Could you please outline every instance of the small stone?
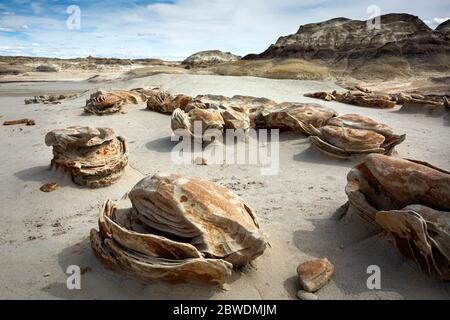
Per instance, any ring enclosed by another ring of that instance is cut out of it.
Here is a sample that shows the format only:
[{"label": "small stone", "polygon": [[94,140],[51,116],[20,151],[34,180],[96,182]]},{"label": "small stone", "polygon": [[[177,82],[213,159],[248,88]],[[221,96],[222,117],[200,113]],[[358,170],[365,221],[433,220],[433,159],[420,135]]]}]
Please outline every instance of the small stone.
[{"label": "small stone", "polygon": [[195,162],[196,165],[207,165],[208,163],[207,164],[207,159],[206,159],[202,157],[197,157],[194,162]]},{"label": "small stone", "polygon": [[325,258],[308,261],[303,263],[298,266],[297,271],[298,276],[301,287],[306,291],[311,292],[315,292],[327,284],[334,272],[334,266]]},{"label": "small stone", "polygon": [[40,190],[44,192],[51,192],[56,190],[59,186],[57,183],[48,183],[41,186]]},{"label": "small stone", "polygon": [[51,275],[51,273],[46,273],[45,272],[44,277],[50,277]]},{"label": "small stone", "polygon": [[303,290],[299,290],[297,293],[298,298],[301,300],[319,300],[318,296],[314,294]]}]

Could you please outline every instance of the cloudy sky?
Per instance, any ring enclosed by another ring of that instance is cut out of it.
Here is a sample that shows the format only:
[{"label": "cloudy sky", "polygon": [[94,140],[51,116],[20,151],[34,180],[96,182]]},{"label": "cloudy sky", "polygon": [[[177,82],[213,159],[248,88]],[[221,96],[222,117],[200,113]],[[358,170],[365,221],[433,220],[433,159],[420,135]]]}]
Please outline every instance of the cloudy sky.
[{"label": "cloudy sky", "polygon": [[216,0],[125,0],[110,1],[72,0],[0,0],[0,55],[19,55],[65,57],[84,57],[89,55],[107,57],[127,57],[131,58],[152,57],[167,59],[181,59],[194,52],[210,49],[217,49],[243,55],[253,52],[259,53],[264,50],[280,36],[295,33],[301,24],[321,21],[340,16],[356,19],[366,20],[372,14],[367,12],[368,6],[377,5],[382,13],[403,12],[417,15],[432,28],[450,17],[450,0],[409,0],[405,1],[377,0]]}]

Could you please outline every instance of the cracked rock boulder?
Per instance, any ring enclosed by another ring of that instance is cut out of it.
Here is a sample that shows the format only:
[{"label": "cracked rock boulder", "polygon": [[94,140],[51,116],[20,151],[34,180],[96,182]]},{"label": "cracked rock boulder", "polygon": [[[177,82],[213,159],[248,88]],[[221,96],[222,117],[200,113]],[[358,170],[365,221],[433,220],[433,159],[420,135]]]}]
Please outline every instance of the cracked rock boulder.
[{"label": "cracked rock boulder", "polygon": [[421,161],[401,159],[377,154],[373,154],[366,157],[365,161],[352,169],[347,176],[347,182],[346,191],[351,209],[365,220],[388,234],[389,239],[402,255],[413,261],[429,276],[435,275],[442,280],[450,281],[450,173]]},{"label": "cracked rock boulder", "polygon": [[86,101],[86,105],[84,109],[86,113],[94,114],[99,115],[104,115],[117,113],[121,111],[123,105],[128,104],[138,104],[146,101],[146,97],[141,93],[134,90],[128,91],[120,90],[107,92],[98,91],[90,95],[90,99]]},{"label": "cracked rock boulder", "polygon": [[128,162],[127,144],[122,137],[116,137],[113,130],[109,128],[96,128],[75,126],[64,129],[57,129],[47,133],[45,140],[46,146],[53,146],[53,157],[51,165],[64,170],[71,174],[73,181],[79,185],[92,188],[104,187],[113,184],[121,177]]},{"label": "cracked rock boulder", "polygon": [[260,229],[254,213],[244,201],[226,188],[212,182],[174,174],[160,174],[142,179],[129,193],[132,207],[119,208],[116,202],[107,201],[101,210],[99,222],[99,231],[91,230],[91,244],[96,256],[108,268],[132,277],[147,281],[161,280],[173,283],[189,282],[210,285],[223,285],[232,273],[233,267],[241,267],[246,265],[264,252],[267,243]]},{"label": "cracked rock boulder", "polygon": [[380,153],[390,155],[396,146],[405,140],[406,135],[396,134],[393,129],[366,116],[355,114],[350,114],[330,119],[325,125],[318,129],[313,126],[310,126],[311,137],[310,137],[312,144],[325,154],[335,157],[345,159],[354,156],[375,153]]}]

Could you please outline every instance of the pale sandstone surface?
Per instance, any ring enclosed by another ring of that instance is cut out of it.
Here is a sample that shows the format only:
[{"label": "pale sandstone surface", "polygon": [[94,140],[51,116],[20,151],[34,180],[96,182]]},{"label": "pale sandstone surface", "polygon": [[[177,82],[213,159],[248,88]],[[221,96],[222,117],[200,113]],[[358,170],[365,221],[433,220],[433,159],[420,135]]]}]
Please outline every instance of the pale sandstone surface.
[{"label": "pale sandstone surface", "polygon": [[[347,219],[339,221],[332,218],[337,209],[348,200],[345,193],[346,175],[358,160],[342,161],[325,156],[313,148],[307,138],[295,133],[282,133],[280,147],[280,172],[274,176],[262,176],[258,166],[238,165],[177,166],[171,163],[170,116],[147,111],[145,103],[123,107],[127,113],[101,117],[83,116],[83,107],[90,93],[101,90],[161,87],[171,93],[195,96],[199,94],[246,95],[269,98],[278,102],[287,101],[322,104],[342,114],[362,113],[407,135],[407,139],[395,149],[401,157],[423,160],[446,170],[450,169],[449,115],[399,112],[397,107],[387,110],[358,107],[304,97],[304,93],[340,89],[331,82],[280,80],[240,77],[176,75],[159,75],[125,82],[99,83],[76,82],[0,84],[0,116],[4,119],[34,118],[36,126],[19,126],[1,127],[0,136],[1,183],[0,262],[0,297],[5,298],[97,298],[158,299],[162,298],[251,299],[295,299],[299,288],[296,268],[300,263],[325,256],[335,265],[335,272],[330,282],[317,293],[319,299],[450,299],[449,285],[426,277],[414,264],[407,261],[381,236],[373,233],[365,223]],[[256,212],[261,228],[271,245],[254,263],[255,268],[249,272],[235,272],[229,282],[230,290],[221,290],[189,285],[145,284],[108,272],[95,258],[89,244],[89,230],[97,225],[99,207],[106,199],[119,199],[145,176],[164,171],[189,175],[218,182],[240,195]],[[68,178],[48,169],[52,151],[43,143],[46,132],[72,125],[112,127],[116,134],[125,137],[129,144],[129,164],[122,178],[114,185],[94,191],[77,187]],[[85,90],[90,90],[73,100],[64,101],[59,105],[24,105],[23,99],[39,94],[70,92],[81,93]],[[82,290],[69,291],[66,287],[66,268],[73,264],[93,268],[82,276]],[[366,288],[367,267],[374,264],[380,266],[382,273],[382,291],[371,291]],[[52,193],[42,193],[39,188],[48,182],[56,182],[61,186]]]}]

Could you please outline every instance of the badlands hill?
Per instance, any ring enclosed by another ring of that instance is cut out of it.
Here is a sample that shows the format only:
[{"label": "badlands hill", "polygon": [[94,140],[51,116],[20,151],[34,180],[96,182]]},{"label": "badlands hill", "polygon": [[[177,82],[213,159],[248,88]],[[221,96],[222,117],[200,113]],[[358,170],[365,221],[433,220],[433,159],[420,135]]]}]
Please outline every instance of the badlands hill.
[{"label": "badlands hill", "polygon": [[361,77],[382,77],[387,74],[408,76],[418,72],[448,72],[450,68],[450,40],[448,32],[449,22],[444,22],[434,31],[417,17],[409,14],[388,14],[380,17],[380,28],[369,28],[367,21],[352,20],[345,18],[337,18],[319,23],[314,23],[301,26],[296,34],[281,37],[264,52],[257,55],[249,55],[243,58],[249,60],[294,58],[317,62],[324,62],[330,67],[335,70]]}]

